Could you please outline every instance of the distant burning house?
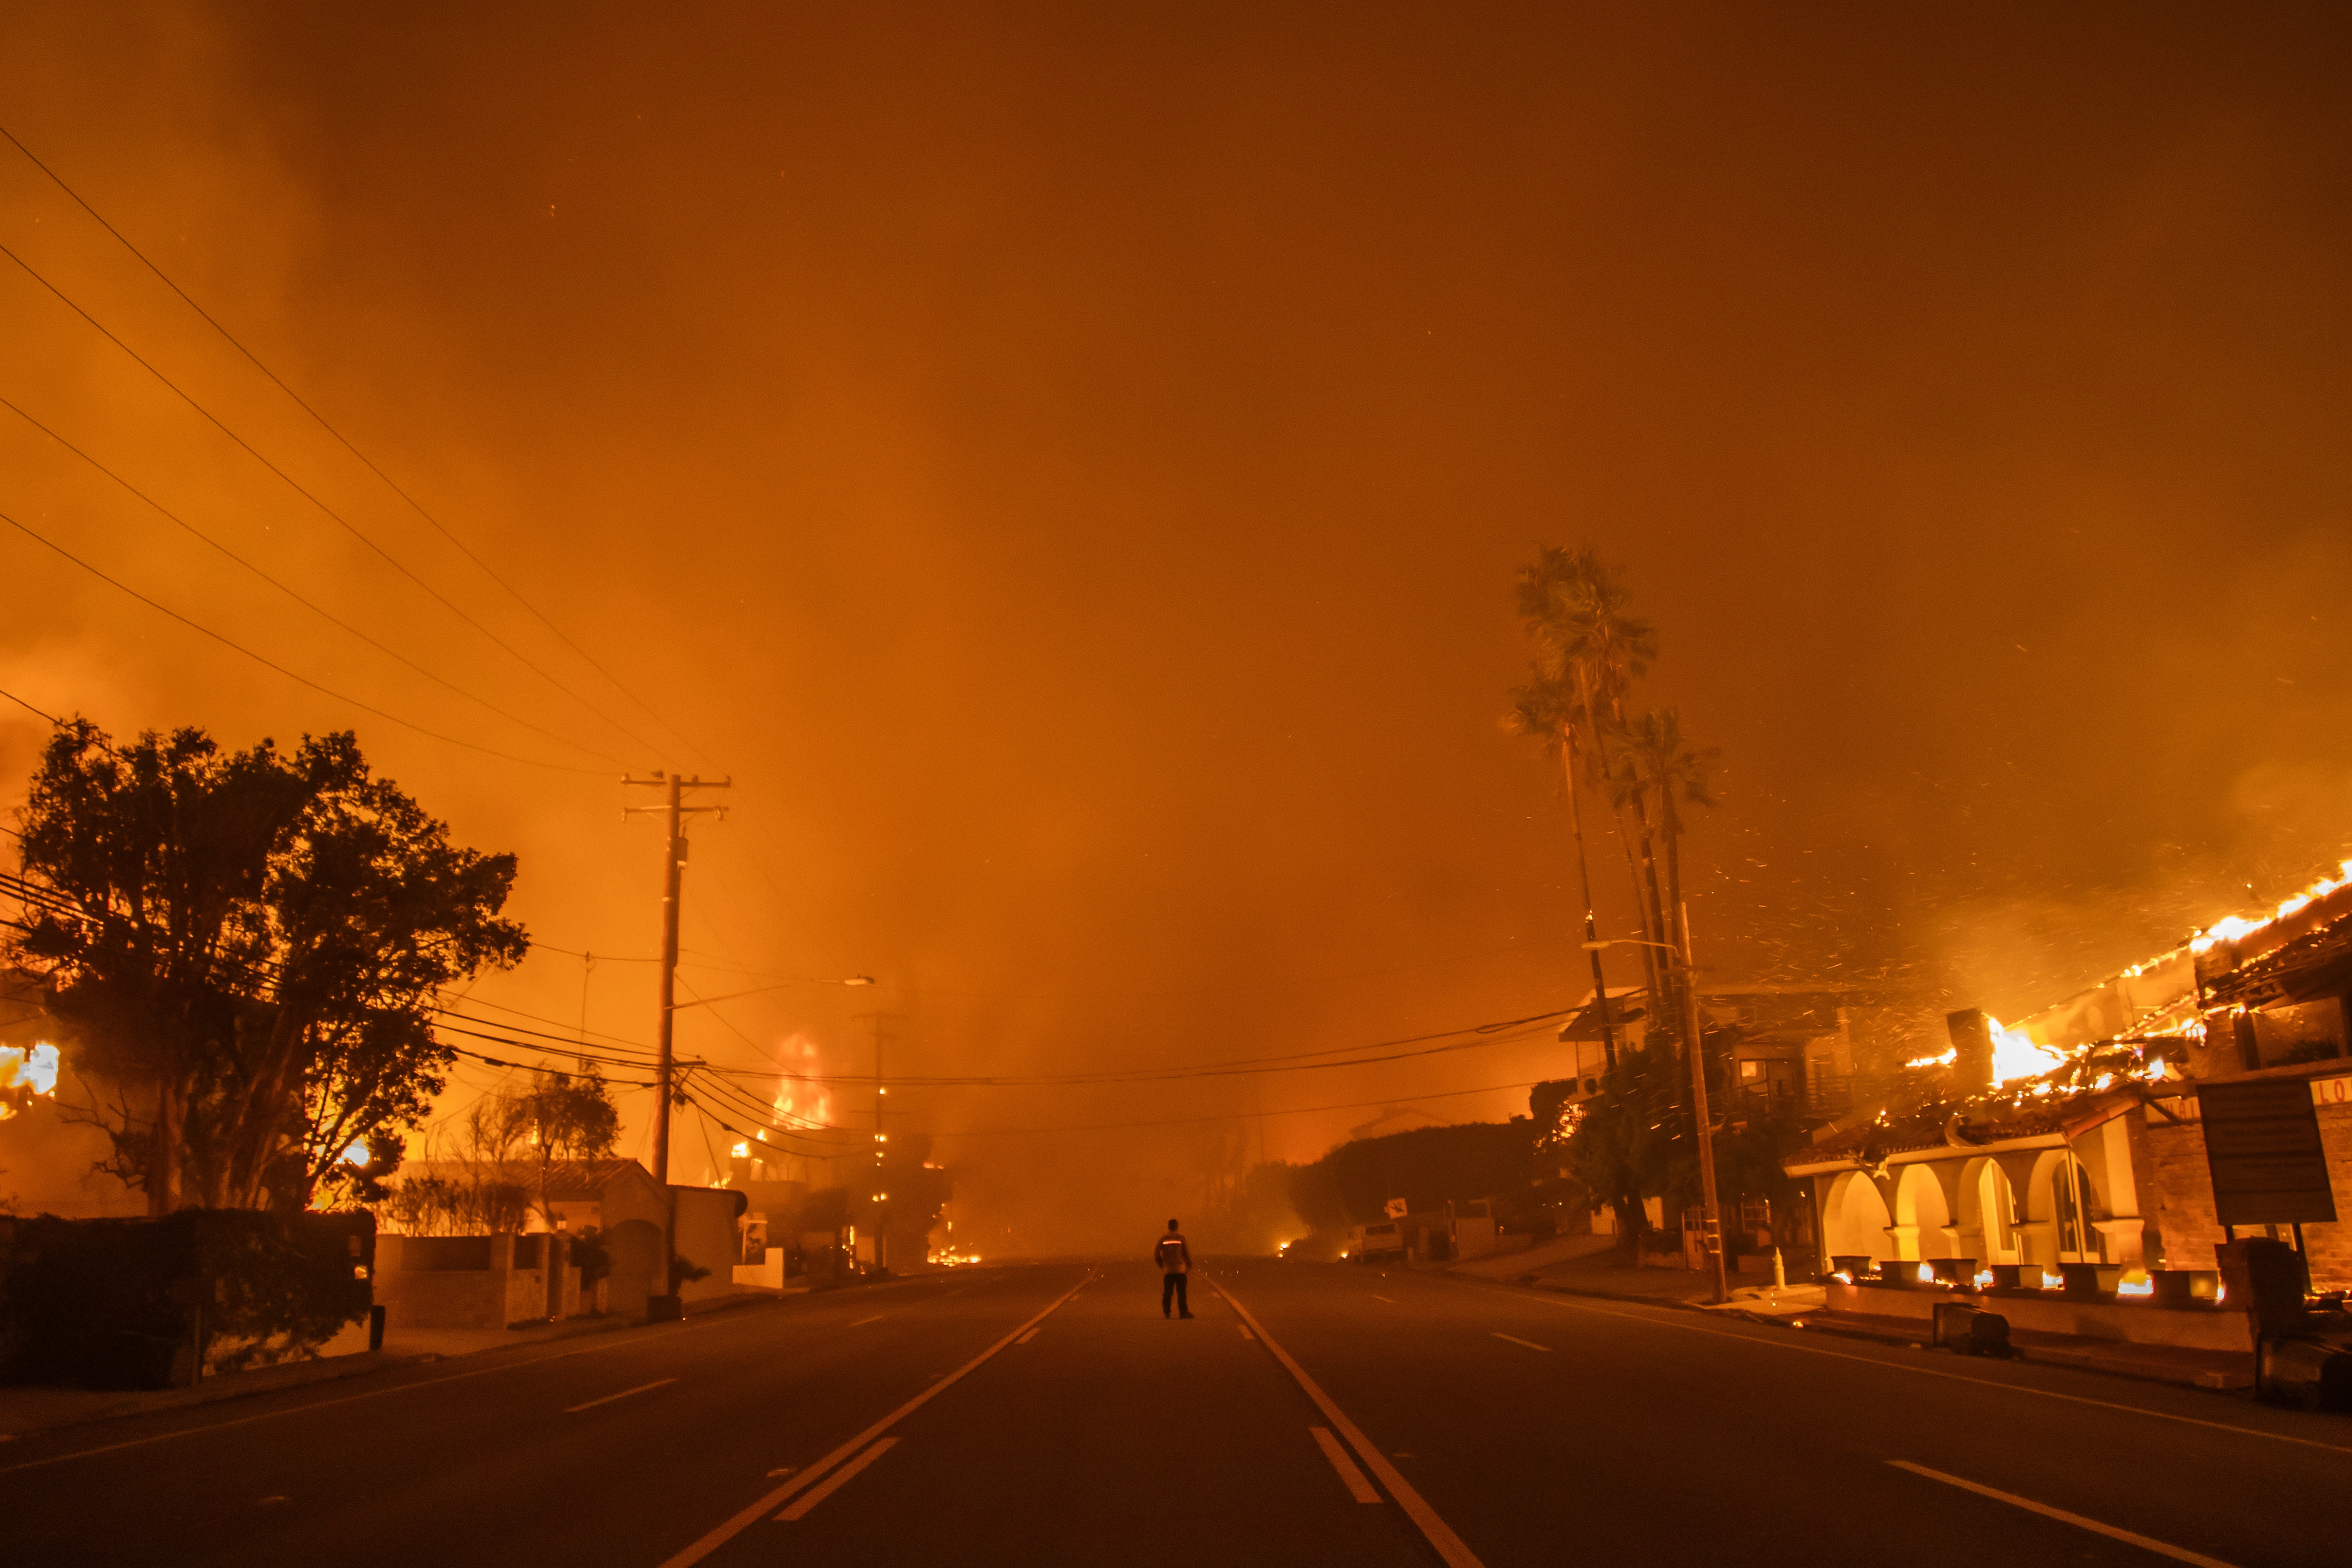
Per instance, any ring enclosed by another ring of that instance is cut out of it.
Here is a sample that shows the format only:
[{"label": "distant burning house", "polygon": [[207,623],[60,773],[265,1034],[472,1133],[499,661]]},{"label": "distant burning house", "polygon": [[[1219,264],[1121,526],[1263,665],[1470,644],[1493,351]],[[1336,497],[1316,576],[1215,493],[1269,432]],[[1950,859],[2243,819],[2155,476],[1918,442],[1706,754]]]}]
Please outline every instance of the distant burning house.
[{"label": "distant burning house", "polygon": [[[2213,1270],[2215,1245],[2228,1235],[2270,1233],[2302,1246],[2316,1289],[2352,1287],[2352,1227],[2335,1217],[2352,1203],[2352,862],[2342,877],[2324,880],[2262,920],[2227,919],[2174,949],[2010,1026],[1973,1011],[1951,1015],[1949,1049],[1917,1061],[1908,1106],[1826,1128],[1783,1168],[1811,1184],[1824,1268],[1920,1261],[1971,1275],[2007,1266],[2055,1281],[2068,1264],[2097,1268],[2107,1289],[2153,1293],[2161,1278]],[[2204,1125],[2211,1107],[2250,1104],[2266,1102],[2273,1149],[2256,1152],[2250,1181],[2273,1186],[2269,1198],[2218,1200]]]},{"label": "distant burning house", "polygon": [[[1896,1046],[1915,1019],[1864,988],[1813,984],[1748,984],[1701,986],[1700,1004],[1711,1057],[1720,1064],[1721,1090],[1734,1097],[1728,1114],[1758,1111],[1801,1117],[1836,1115],[1852,1107],[1859,1082],[1867,1085],[1879,1068],[1901,1059]],[[1562,1078],[1557,1091],[1558,1103],[1570,1106],[1599,1093],[1607,1061],[1603,1010],[1589,992],[1557,1036],[1575,1054],[1573,1078]],[[1641,1048],[1649,1043],[1654,1020],[1646,987],[1610,987],[1605,1027],[1621,1047]]]}]

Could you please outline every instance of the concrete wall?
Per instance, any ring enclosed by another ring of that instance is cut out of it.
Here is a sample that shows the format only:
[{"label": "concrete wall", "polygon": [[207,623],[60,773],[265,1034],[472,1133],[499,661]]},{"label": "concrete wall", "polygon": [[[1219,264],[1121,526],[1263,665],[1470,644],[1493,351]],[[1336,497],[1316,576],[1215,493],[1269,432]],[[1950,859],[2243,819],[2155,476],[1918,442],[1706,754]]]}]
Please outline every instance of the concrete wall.
[{"label": "concrete wall", "polygon": [[[513,1320],[507,1313],[512,1237],[412,1237],[379,1235],[373,1282],[375,1303],[385,1307],[387,1328],[498,1328]],[[468,1267],[485,1261],[489,1267]]]},{"label": "concrete wall", "polygon": [[[499,1328],[551,1315],[549,1268],[555,1269],[554,1316],[568,1316],[580,1310],[579,1269],[569,1265],[563,1239],[503,1235],[453,1237],[378,1237],[373,1281],[375,1302],[385,1307],[387,1328]],[[515,1268],[519,1241],[529,1263],[540,1266]]]},{"label": "concrete wall", "polygon": [[737,1194],[729,1189],[677,1187],[674,1188],[677,1218],[676,1255],[710,1272],[707,1278],[683,1284],[677,1292],[684,1300],[705,1300],[734,1293],[733,1271],[739,1245],[735,1219]]}]

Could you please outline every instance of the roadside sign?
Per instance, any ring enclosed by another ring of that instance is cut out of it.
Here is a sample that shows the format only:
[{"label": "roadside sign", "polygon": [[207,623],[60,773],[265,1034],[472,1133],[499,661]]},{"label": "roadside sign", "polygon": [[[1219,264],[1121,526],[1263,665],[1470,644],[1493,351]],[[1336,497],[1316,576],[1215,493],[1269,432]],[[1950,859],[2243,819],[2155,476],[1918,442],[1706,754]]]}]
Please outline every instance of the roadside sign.
[{"label": "roadside sign", "polygon": [[2219,1222],[2226,1226],[2334,1222],[2336,1215],[2310,1085],[2300,1079],[2199,1086],[2200,1113]]},{"label": "roadside sign", "polygon": [[1407,1200],[1401,1198],[1391,1198],[1384,1204],[1384,1215],[1388,1217],[1393,1219],[1405,1217],[1408,1211]]}]

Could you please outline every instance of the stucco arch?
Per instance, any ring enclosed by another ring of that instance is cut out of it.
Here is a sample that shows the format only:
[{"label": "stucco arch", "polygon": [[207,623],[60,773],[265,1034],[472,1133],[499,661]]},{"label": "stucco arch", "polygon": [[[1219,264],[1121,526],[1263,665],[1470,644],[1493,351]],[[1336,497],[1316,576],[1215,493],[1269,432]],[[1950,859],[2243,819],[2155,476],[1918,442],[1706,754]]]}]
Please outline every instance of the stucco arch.
[{"label": "stucco arch", "polygon": [[1898,1256],[1906,1258],[1931,1258],[1955,1257],[1951,1206],[1937,1173],[1927,1163],[1905,1166],[1897,1181],[1892,1228],[1900,1249]]},{"label": "stucco arch", "polygon": [[1845,1172],[1834,1177],[1822,1206],[1827,1254],[1833,1256],[1864,1254],[1881,1261],[1894,1256],[1889,1231],[1891,1216],[1878,1187],[1865,1172]]},{"label": "stucco arch", "polygon": [[2011,1181],[2001,1161],[1981,1156],[1966,1161],[1959,1176],[1957,1217],[1960,1256],[1974,1256],[1982,1266],[2022,1261],[2015,1226],[2019,1215]]}]

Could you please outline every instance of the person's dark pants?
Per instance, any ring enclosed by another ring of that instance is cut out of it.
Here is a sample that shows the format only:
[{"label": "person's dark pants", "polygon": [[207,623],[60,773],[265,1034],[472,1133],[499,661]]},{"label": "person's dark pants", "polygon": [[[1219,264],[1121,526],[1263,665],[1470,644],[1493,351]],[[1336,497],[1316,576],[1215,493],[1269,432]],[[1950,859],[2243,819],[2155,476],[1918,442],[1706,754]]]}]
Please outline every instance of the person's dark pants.
[{"label": "person's dark pants", "polygon": [[1187,1297],[1188,1277],[1181,1273],[1165,1273],[1163,1277],[1162,1306],[1164,1317],[1170,1315],[1170,1306],[1172,1299],[1176,1313],[1184,1317],[1191,1317]]}]

